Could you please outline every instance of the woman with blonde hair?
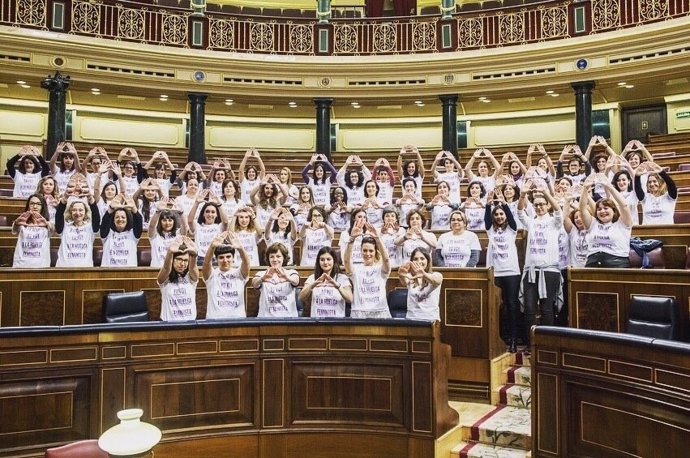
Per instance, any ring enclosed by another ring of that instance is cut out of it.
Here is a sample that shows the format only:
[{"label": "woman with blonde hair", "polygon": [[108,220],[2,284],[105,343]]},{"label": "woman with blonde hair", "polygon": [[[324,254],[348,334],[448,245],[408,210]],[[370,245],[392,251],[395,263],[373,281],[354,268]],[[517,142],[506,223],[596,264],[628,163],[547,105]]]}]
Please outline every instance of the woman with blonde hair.
[{"label": "woman with blonde hair", "polygon": [[[642,225],[663,224],[674,224],[674,215],[677,197],[677,190],[674,180],[660,166],[654,163],[646,162],[638,166],[635,172],[635,184],[634,188],[638,199],[641,203],[643,216],[642,221]],[[647,173],[646,193],[642,184],[641,175]]]},{"label": "woman with blonde hair", "polygon": [[55,231],[61,238],[56,267],[93,267],[93,247],[95,234],[99,232],[100,224],[99,210],[85,180],[83,181],[70,181],[56,209]]},{"label": "woman with blonde hair", "polygon": [[56,208],[59,202],[60,194],[57,183],[53,176],[49,175],[40,179],[35,190],[35,194],[42,196],[45,200],[47,206],[49,218],[48,218],[53,224],[55,221]]}]

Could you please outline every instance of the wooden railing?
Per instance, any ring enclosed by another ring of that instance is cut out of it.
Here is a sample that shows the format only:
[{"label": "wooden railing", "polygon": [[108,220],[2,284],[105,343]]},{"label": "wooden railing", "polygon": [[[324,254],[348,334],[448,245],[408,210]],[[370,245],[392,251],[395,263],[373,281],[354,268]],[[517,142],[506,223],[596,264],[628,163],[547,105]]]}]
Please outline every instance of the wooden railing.
[{"label": "wooden railing", "polygon": [[54,32],[159,45],[231,52],[306,55],[364,55],[443,52],[509,46],[582,36],[667,20],[688,15],[690,8],[687,0],[586,0],[581,2],[555,1],[455,14],[452,19],[441,20],[440,16],[424,16],[385,18],[346,18],[333,20],[330,24],[320,24],[311,19],[252,16],[208,11],[204,17],[191,15],[193,11],[118,0],[89,1],[85,0],[0,0],[0,24],[16,27],[50,30]]},{"label": "wooden railing", "polygon": [[584,457],[614,458],[623,456],[679,458],[687,456],[686,443],[690,429],[690,345],[686,344],[630,335],[562,328],[536,327],[533,334],[532,379],[532,456],[541,458]]},{"label": "wooden railing", "polygon": [[247,320],[218,322],[191,322],[181,325],[158,323],[13,330],[0,329],[0,410],[2,417],[0,456],[42,456],[46,447],[98,436],[117,422],[116,411],[137,406],[145,410],[143,419],[162,429],[163,440],[154,450],[156,458],[191,456],[278,458],[298,458],[306,456],[342,456],[343,450],[362,458],[434,457],[435,439],[457,424],[458,415],[448,404],[446,380],[450,350],[440,341],[439,323],[405,321],[323,320]]}]

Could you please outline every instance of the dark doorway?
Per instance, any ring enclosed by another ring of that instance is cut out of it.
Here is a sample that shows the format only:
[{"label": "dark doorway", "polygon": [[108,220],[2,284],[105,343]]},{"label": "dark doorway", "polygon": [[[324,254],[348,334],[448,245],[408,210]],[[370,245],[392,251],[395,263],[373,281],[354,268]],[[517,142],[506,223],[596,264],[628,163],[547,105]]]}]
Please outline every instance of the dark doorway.
[{"label": "dark doorway", "polygon": [[667,134],[666,105],[654,105],[650,106],[627,108],[622,109],[622,132],[623,146],[631,140],[638,140],[646,143],[648,134]]}]

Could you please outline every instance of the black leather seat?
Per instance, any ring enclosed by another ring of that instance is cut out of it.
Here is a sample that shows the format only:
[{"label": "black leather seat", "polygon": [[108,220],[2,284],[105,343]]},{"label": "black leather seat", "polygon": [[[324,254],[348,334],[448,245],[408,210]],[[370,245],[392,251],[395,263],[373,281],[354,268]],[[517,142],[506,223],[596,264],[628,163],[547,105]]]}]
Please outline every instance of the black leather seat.
[{"label": "black leather seat", "polygon": [[673,340],[677,338],[678,332],[678,325],[677,325],[679,313],[678,306],[674,298],[670,297],[644,296],[632,296],[629,311],[627,333],[655,338],[668,339]]},{"label": "black leather seat", "polygon": [[103,312],[105,321],[109,323],[130,322],[140,322],[149,320],[149,315],[146,297],[143,291],[137,292],[115,293],[106,294],[103,298]]},{"label": "black leather seat", "polygon": [[387,299],[390,312],[392,318],[406,318],[407,310],[407,297],[408,293],[407,289],[398,288],[400,289],[394,289],[389,292]]}]

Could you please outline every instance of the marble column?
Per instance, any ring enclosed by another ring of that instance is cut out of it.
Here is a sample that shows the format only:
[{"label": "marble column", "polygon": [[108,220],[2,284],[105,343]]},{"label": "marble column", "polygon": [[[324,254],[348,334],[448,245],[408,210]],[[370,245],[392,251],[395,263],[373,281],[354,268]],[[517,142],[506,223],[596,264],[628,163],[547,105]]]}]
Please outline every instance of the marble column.
[{"label": "marble column", "polygon": [[46,77],[41,83],[41,87],[49,91],[48,124],[46,150],[43,155],[49,160],[56,150],[58,143],[65,141],[66,121],[66,96],[67,90],[70,84],[70,77],[56,71],[55,75]]},{"label": "marble column", "polygon": [[330,128],[330,111],[333,100],[332,98],[315,98],[314,100],[316,111],[316,153],[326,155],[330,161],[331,150],[330,147],[331,143]]},{"label": "marble column", "polygon": [[442,103],[442,149],[451,152],[456,158],[458,157],[457,146],[457,115],[456,106],[458,98],[458,94],[445,94],[438,96]]},{"label": "marble column", "polygon": [[592,91],[595,86],[595,81],[583,81],[570,84],[575,92],[576,118],[576,142],[584,153],[592,136],[592,124],[591,120],[592,110]]},{"label": "marble column", "polygon": [[189,93],[188,97],[190,105],[189,146],[188,161],[194,161],[200,164],[206,164],[207,161],[205,153],[205,102],[207,98],[207,94],[197,93]]}]

